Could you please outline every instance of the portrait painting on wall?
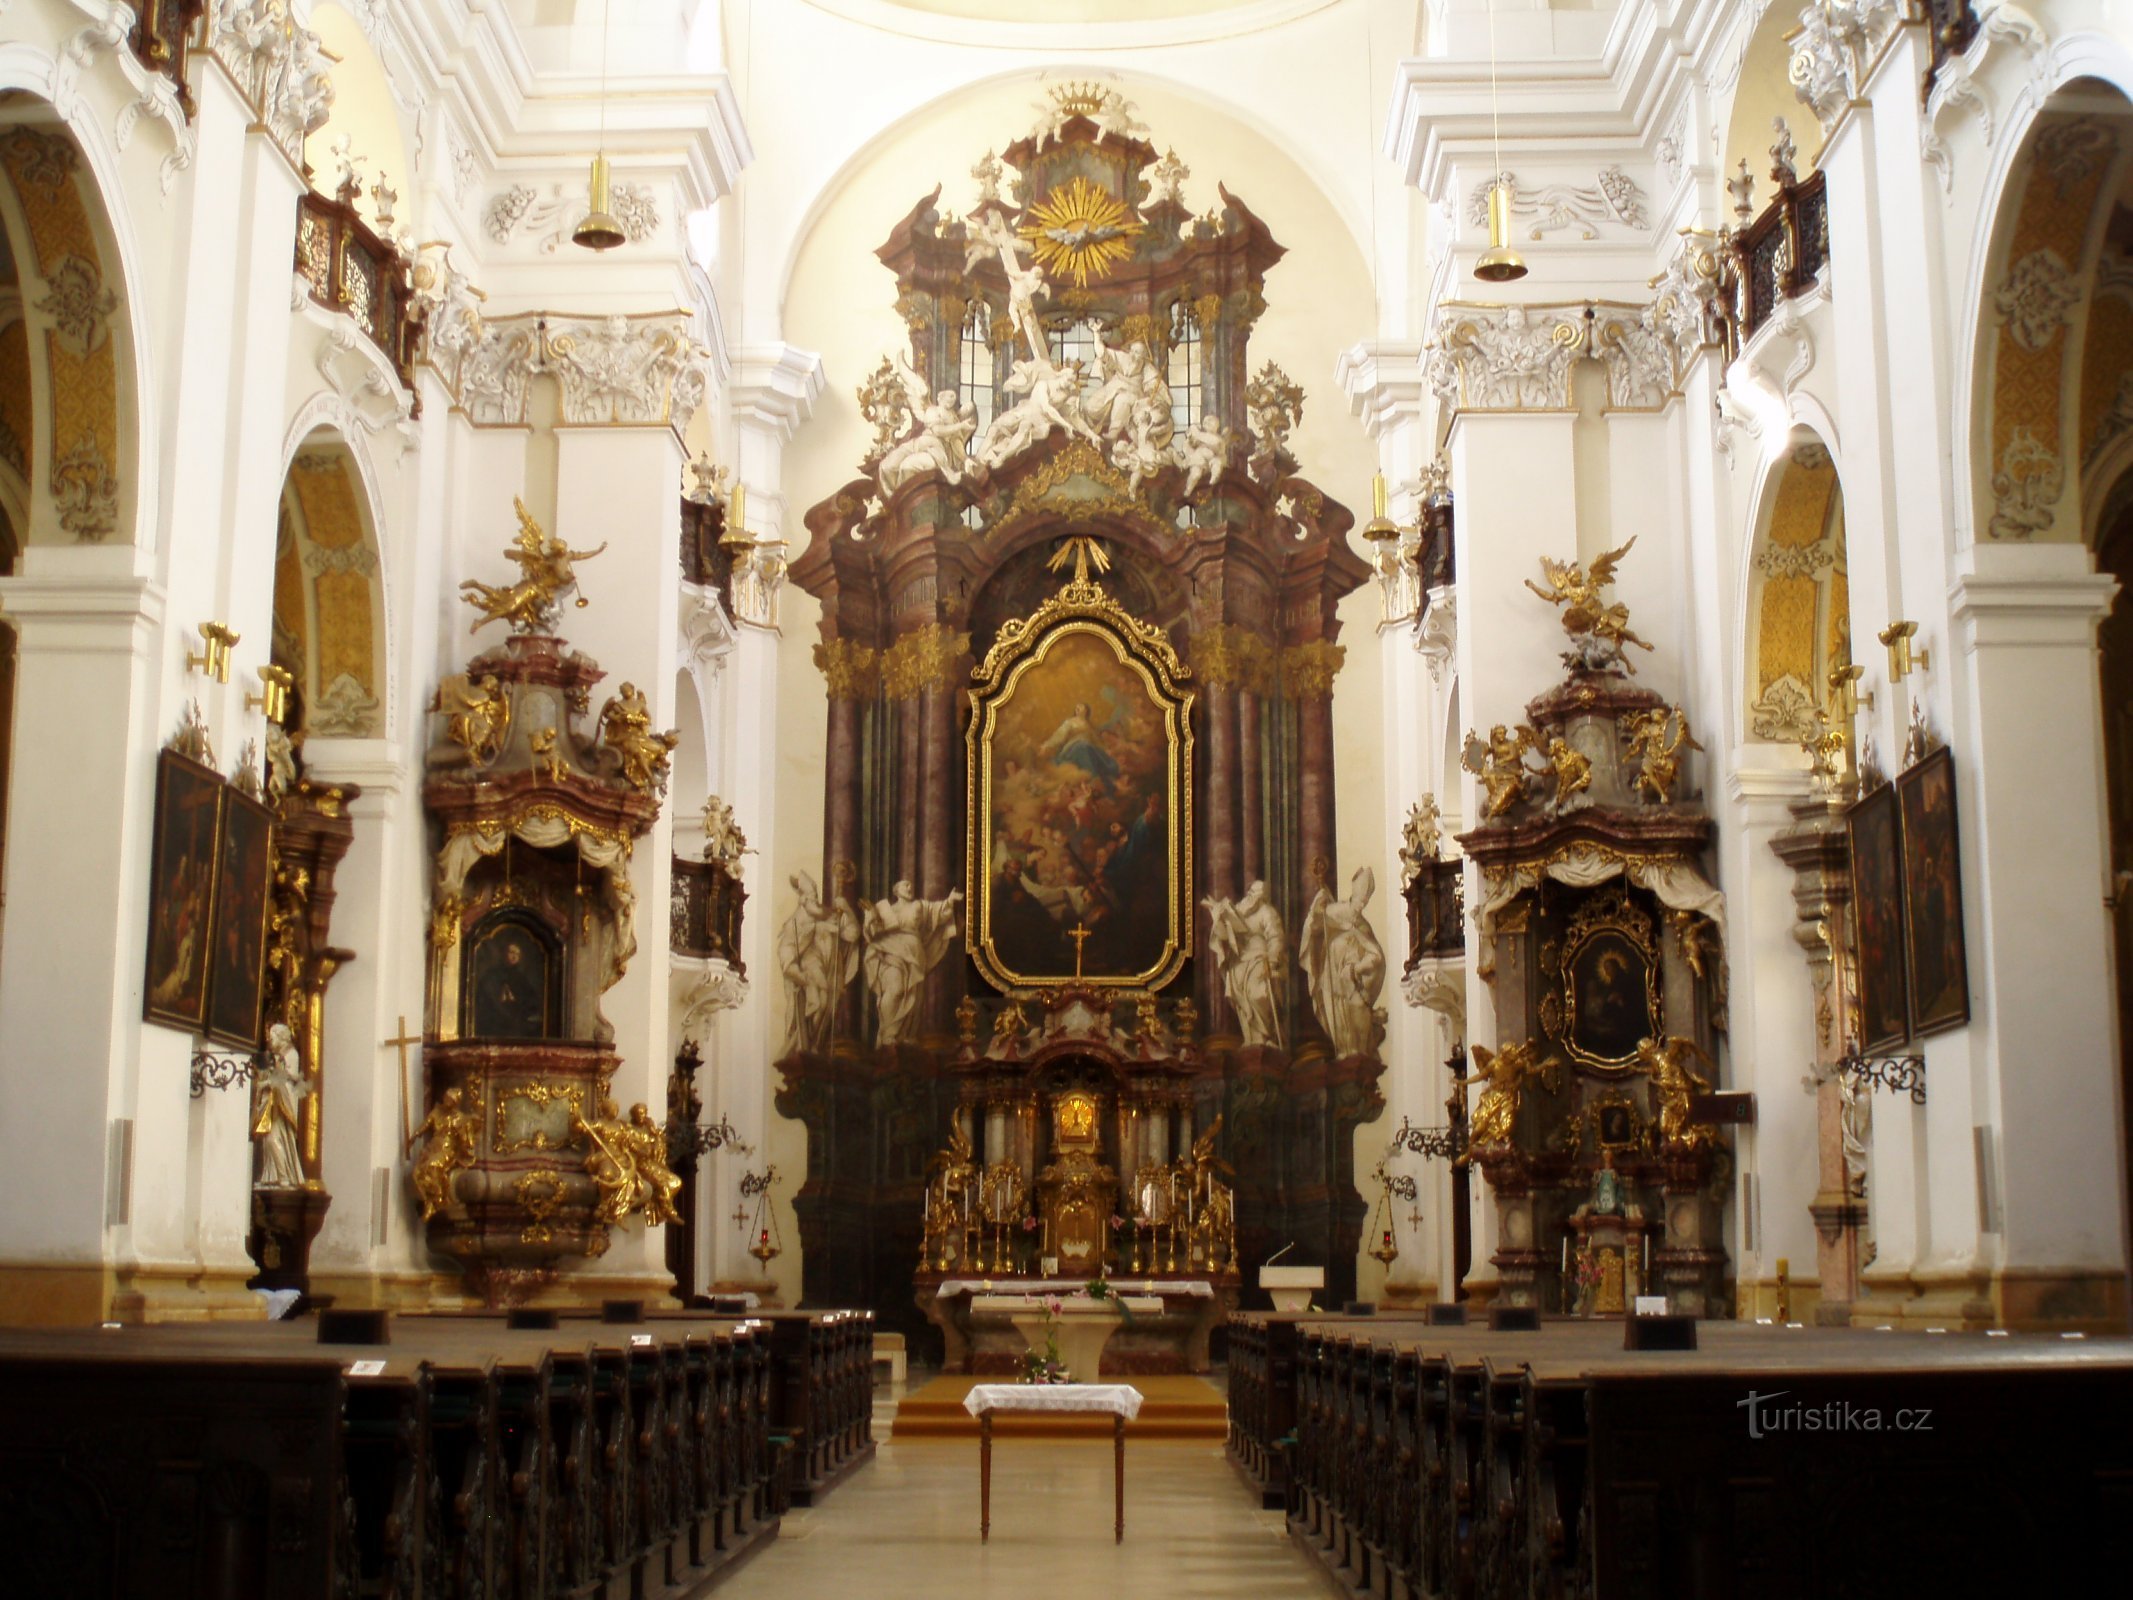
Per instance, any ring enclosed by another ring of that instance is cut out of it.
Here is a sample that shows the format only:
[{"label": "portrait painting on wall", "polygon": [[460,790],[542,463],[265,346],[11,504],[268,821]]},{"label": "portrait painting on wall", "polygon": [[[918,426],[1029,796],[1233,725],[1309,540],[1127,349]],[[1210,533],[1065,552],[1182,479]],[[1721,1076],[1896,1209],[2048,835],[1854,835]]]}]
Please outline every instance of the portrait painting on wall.
[{"label": "portrait painting on wall", "polygon": [[1914,1032],[1923,1035],[1962,1025],[1970,1016],[1959,858],[1954,766],[1951,752],[1943,747],[1902,773],[1896,781],[1901,815],[1906,966]]},{"label": "portrait painting on wall", "polygon": [[231,788],[225,796],[217,863],[207,1035],[218,1042],[249,1049],[262,1042],[268,924],[273,863],[273,813],[261,802]]},{"label": "portrait painting on wall", "polygon": [[1574,1056],[1592,1065],[1626,1066],[1635,1059],[1640,1041],[1655,1034],[1657,1009],[1650,958],[1633,937],[1619,928],[1600,926],[1572,947],[1565,958],[1566,1044]]},{"label": "portrait painting on wall", "polygon": [[462,1035],[471,1039],[544,1039],[560,1035],[557,999],[560,959],[555,938],[530,918],[513,912],[493,914],[477,925],[469,937],[463,972]]},{"label": "portrait painting on wall", "polygon": [[1162,981],[1184,957],[1182,868],[1189,836],[1184,713],[1190,694],[1165,693],[1156,673],[1121,633],[1096,622],[1077,619],[1047,629],[991,695],[983,696],[973,724],[972,882],[978,904],[971,931],[972,948],[991,977],[1007,983],[1056,983],[1080,977],[1103,984]]},{"label": "portrait painting on wall", "polygon": [[1848,813],[1859,977],[1859,1049],[1869,1052],[1891,1048],[1909,1036],[1909,1015],[1904,957],[1902,876],[1903,868],[1896,789],[1886,784],[1857,799]]},{"label": "portrait painting on wall", "polygon": [[206,1019],[218,841],[227,786],[218,774],[173,751],[164,752],[159,762],[149,902],[149,935],[144,984],[145,1019],[197,1032]]}]

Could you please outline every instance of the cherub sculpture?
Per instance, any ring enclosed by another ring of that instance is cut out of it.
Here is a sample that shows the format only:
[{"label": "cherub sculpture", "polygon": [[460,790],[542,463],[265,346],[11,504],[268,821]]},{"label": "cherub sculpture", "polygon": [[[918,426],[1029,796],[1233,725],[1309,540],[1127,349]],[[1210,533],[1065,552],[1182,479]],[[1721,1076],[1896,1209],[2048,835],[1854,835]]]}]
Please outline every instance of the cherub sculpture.
[{"label": "cherub sculpture", "polygon": [[1628,643],[1650,652],[1653,646],[1629,630],[1627,605],[1606,602],[1601,592],[1613,584],[1618,563],[1635,544],[1634,536],[1622,546],[1595,558],[1589,569],[1576,562],[1558,562],[1545,556],[1540,558],[1550,586],[1546,589],[1526,579],[1527,587],[1546,601],[1563,607],[1561,621],[1574,646],[1565,659],[1572,664],[1595,668],[1617,665],[1633,673],[1622,647]]},{"label": "cherub sculpture", "polygon": [[[482,613],[470,632],[495,621],[505,621],[519,634],[534,634],[554,627],[559,618],[561,597],[577,587],[573,563],[597,556],[607,548],[606,540],[593,550],[572,550],[560,539],[547,537],[519,498],[514,501],[521,529],[506,555],[521,567],[522,579],[507,586],[491,586],[470,578],[459,585],[463,600]],[[580,594],[574,604],[582,610],[589,602]]]},{"label": "cherub sculpture", "polygon": [[1692,1098],[1709,1090],[1711,1084],[1690,1065],[1691,1058],[1712,1066],[1710,1058],[1692,1039],[1672,1035],[1658,1041],[1648,1037],[1640,1041],[1636,1056],[1638,1067],[1649,1077],[1657,1111],[1654,1136],[1661,1147],[1683,1150],[1714,1141],[1715,1131],[1709,1124],[1692,1124],[1688,1118]]},{"label": "cherub sculpture", "polygon": [[1235,443],[1233,431],[1218,417],[1204,416],[1172,441],[1172,451],[1176,464],[1186,473],[1179,497],[1189,499],[1203,484],[1210,488],[1221,479]]},{"label": "cherub sculpture", "polygon": [[1553,1063],[1539,1063],[1535,1058],[1535,1045],[1529,1040],[1492,1051],[1480,1045],[1471,1046],[1471,1055],[1480,1072],[1467,1081],[1484,1085],[1469,1121],[1469,1149],[1510,1143],[1527,1080],[1552,1072]]},{"label": "cherub sculpture", "polygon": [[652,732],[646,696],[631,683],[626,681],[602,709],[598,723],[600,744],[617,757],[623,778],[642,793],[665,793],[670,753],[678,743],[678,731]]},{"label": "cherub sculpture", "polygon": [[1670,802],[1672,788],[1680,780],[1680,752],[1684,747],[1700,751],[1704,748],[1692,738],[1685,713],[1675,708],[1658,707],[1624,718],[1629,738],[1625,754],[1641,764],[1633,785],[1662,806]]},{"label": "cherub sculpture", "polygon": [[452,1176],[459,1168],[474,1164],[481,1126],[478,1115],[461,1110],[461,1090],[448,1088],[417,1131],[416,1138],[425,1141],[413,1165],[412,1178],[425,1222],[452,1203]]},{"label": "cherub sculpture", "polygon": [[1547,743],[1545,756],[1553,770],[1556,788],[1549,805],[1551,811],[1559,815],[1575,796],[1591,787],[1591,760],[1560,737],[1553,737]]},{"label": "cherub sculpture", "polygon": [[511,719],[511,699],[502,693],[496,675],[485,675],[477,685],[469,674],[454,674],[441,679],[432,709],[447,715],[447,738],[462,747],[473,764],[485,766],[497,756],[507,736]]},{"label": "cherub sculpture", "polygon": [[1523,796],[1530,776],[1522,761],[1526,753],[1538,748],[1539,737],[1531,727],[1521,723],[1514,732],[1497,723],[1484,741],[1469,731],[1462,752],[1461,767],[1481,780],[1485,791],[1483,820],[1494,820],[1509,811]]}]

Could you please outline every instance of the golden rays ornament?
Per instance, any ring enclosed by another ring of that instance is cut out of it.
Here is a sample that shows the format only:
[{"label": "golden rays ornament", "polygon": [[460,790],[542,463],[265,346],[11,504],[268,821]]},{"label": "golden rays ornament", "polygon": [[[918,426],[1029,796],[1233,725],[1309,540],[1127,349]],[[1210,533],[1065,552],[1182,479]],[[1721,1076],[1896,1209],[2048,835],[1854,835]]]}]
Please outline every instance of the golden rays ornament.
[{"label": "golden rays ornament", "polygon": [[1085,176],[1078,176],[1031,207],[1017,233],[1032,245],[1039,265],[1055,279],[1071,277],[1076,287],[1085,288],[1092,277],[1100,280],[1132,253],[1132,238],[1144,231],[1144,224],[1125,203]]}]

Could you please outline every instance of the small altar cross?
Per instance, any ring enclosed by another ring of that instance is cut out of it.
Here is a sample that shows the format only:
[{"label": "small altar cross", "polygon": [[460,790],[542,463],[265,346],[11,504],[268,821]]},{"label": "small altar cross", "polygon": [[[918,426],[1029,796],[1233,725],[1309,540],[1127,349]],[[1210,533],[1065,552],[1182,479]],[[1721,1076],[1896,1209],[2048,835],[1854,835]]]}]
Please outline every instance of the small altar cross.
[{"label": "small altar cross", "polygon": [[1068,935],[1076,944],[1076,970],[1075,975],[1078,980],[1082,975],[1083,956],[1085,941],[1092,935],[1083,922],[1078,921]]},{"label": "small altar cross", "polygon": [[400,1106],[403,1136],[403,1151],[412,1147],[413,1134],[410,1124],[410,1095],[408,1073],[408,1047],[422,1044],[422,1036],[410,1034],[404,1014],[397,1018],[398,1036],[380,1042],[384,1046],[397,1047],[399,1058],[400,1086]]}]

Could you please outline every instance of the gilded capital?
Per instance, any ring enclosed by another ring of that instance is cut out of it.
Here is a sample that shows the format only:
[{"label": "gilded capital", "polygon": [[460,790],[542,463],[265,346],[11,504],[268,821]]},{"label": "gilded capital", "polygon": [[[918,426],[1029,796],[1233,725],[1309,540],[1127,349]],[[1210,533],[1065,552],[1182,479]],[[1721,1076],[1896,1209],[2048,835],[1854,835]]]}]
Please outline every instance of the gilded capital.
[{"label": "gilded capital", "polygon": [[871,693],[879,680],[882,653],[850,639],[834,638],[815,645],[813,655],[815,665],[824,675],[828,696],[833,699],[859,699]]},{"label": "gilded capital", "polygon": [[956,662],[969,652],[970,637],[968,631],[955,631],[945,623],[933,622],[906,633],[880,654],[880,677],[887,696],[897,701],[918,698],[925,690],[946,686],[952,679]]},{"label": "gilded capital", "polygon": [[1284,648],[1281,653],[1281,676],[1291,696],[1299,698],[1330,693],[1334,679],[1345,659],[1345,647],[1325,641],[1316,641]]}]

